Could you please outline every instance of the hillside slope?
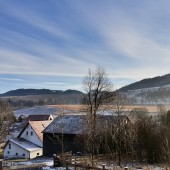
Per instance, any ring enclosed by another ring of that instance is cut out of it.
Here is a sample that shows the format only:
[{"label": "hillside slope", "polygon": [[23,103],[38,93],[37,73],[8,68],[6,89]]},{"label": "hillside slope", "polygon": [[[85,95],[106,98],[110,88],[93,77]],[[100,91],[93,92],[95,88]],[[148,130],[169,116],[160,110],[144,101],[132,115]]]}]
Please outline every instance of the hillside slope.
[{"label": "hillside slope", "polygon": [[151,105],[166,104],[170,104],[170,74],[166,74],[166,75],[152,78],[144,79],[140,81],[136,82],[121,88],[119,91],[124,93],[126,95],[129,104],[144,104]]},{"label": "hillside slope", "polygon": [[170,84],[170,74],[166,74],[166,75],[154,77],[155,78],[142,79],[144,80],[139,81],[123,87],[118,90],[123,91],[125,92],[129,90],[134,90],[148,88],[158,87],[165,86]]}]

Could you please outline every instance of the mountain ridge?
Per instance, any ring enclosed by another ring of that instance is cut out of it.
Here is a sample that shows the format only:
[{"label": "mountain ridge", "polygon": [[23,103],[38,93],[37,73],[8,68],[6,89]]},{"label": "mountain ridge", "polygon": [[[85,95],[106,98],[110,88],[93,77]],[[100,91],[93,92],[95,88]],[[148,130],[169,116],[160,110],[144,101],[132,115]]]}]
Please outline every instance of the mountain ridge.
[{"label": "mountain ridge", "polygon": [[169,85],[170,83],[170,74],[166,74],[162,76],[155,76],[157,77],[143,79],[139,81],[132,83],[123,87],[118,90],[124,92],[131,90],[135,90],[147,88],[159,87]]},{"label": "mountain ridge", "polygon": [[75,94],[83,94],[83,92],[77,90],[73,90],[69,89],[64,91],[62,90],[58,90],[42,89],[26,89],[22,88],[22,89],[11,90],[4,93],[0,94],[0,97],[4,97],[17,96],[21,96],[36,95],[60,95]]}]

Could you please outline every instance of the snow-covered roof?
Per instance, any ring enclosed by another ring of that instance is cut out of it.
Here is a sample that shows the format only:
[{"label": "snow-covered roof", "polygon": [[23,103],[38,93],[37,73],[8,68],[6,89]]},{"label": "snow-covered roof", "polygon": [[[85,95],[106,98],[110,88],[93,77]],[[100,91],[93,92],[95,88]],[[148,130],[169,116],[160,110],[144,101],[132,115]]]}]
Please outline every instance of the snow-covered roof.
[{"label": "snow-covered roof", "polygon": [[[87,119],[85,116],[86,115],[63,115],[65,116],[58,117],[54,119],[52,123],[43,130],[42,133],[55,133],[72,134],[81,134],[87,131],[87,127],[88,128],[86,123]],[[107,123],[106,122],[106,120],[108,124],[111,123],[117,123],[118,118],[117,116],[109,115],[98,115],[98,122],[101,126]],[[118,117],[122,120],[127,117],[123,115],[123,116]]]},{"label": "snow-covered roof", "polygon": [[17,145],[26,150],[31,152],[34,151],[42,149],[42,148],[30,142],[25,140],[26,139],[20,138],[17,138],[13,139],[9,139],[9,142],[11,142]]},{"label": "snow-covered roof", "polygon": [[46,127],[42,133],[61,133],[61,131],[66,134],[82,134],[83,126],[82,127],[83,123],[82,115],[65,115],[61,117],[58,117],[55,119],[53,121],[47,128]]}]

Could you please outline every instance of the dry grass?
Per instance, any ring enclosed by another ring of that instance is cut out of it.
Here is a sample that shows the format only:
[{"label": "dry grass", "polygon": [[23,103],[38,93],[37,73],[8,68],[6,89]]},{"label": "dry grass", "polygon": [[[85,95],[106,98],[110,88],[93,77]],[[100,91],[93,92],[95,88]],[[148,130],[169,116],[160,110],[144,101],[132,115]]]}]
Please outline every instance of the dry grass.
[{"label": "dry grass", "polygon": [[46,105],[49,107],[56,108],[60,108],[73,111],[77,111],[78,112],[79,110],[80,112],[83,107],[83,105]]},{"label": "dry grass", "polygon": [[[157,112],[158,110],[156,105],[129,105],[131,106],[127,105],[129,106],[125,106],[125,110],[128,111],[130,111],[135,108],[145,108],[150,112]],[[56,108],[60,108],[69,110],[78,112],[82,110],[83,106],[84,105],[48,105],[48,107]],[[165,107],[167,111],[168,110],[170,109],[170,105],[166,105]]]}]

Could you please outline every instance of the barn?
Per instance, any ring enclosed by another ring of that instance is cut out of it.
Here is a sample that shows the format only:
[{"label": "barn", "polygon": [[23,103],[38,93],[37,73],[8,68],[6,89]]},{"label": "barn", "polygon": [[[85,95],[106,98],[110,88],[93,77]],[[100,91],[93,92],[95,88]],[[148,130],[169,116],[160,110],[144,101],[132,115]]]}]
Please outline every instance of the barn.
[{"label": "barn", "polygon": [[63,152],[69,152],[71,151],[73,153],[80,152],[84,152],[83,143],[79,141],[79,136],[82,135],[83,131],[82,125],[83,123],[82,116],[80,115],[66,115],[62,117],[56,117],[58,118],[54,119],[52,123],[44,129],[43,134],[43,155],[46,156],[52,156],[53,154],[60,153],[62,152],[62,148],[63,148]]},{"label": "barn", "polygon": [[[86,153],[85,146],[85,140],[87,136],[86,136],[88,132],[88,129],[85,118],[86,119],[85,115],[63,115],[65,116],[56,117],[58,118],[54,119],[52,123],[43,130],[43,155],[46,156],[51,156],[54,154],[58,154],[62,152],[72,152],[72,154],[74,154],[78,152]],[[101,127],[98,130],[100,134],[101,129],[105,126],[112,123],[117,124],[118,120],[125,123],[128,119],[127,116],[123,116],[119,117],[120,119],[116,116],[108,115],[100,115],[99,114],[97,123],[98,123],[97,127]]]}]

